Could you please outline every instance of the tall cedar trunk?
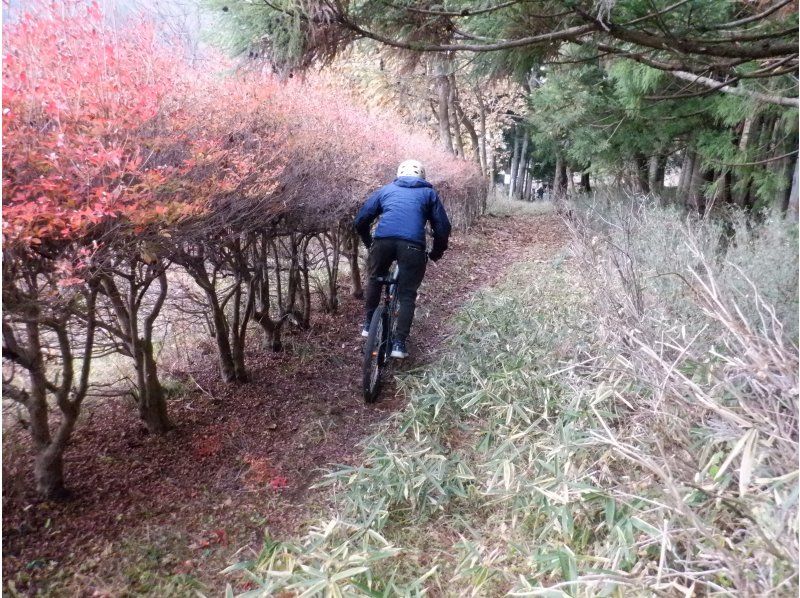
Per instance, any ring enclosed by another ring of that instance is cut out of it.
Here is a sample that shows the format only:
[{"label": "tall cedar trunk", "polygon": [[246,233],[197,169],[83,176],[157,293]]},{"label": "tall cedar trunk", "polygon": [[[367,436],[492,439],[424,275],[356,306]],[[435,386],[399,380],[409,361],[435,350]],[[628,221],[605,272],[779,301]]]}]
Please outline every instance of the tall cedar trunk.
[{"label": "tall cedar trunk", "polygon": [[713,180],[713,171],[707,170],[703,168],[702,162],[698,155],[694,157],[693,164],[693,168],[686,196],[686,207],[695,210],[700,214],[704,214],[706,209],[705,184]]},{"label": "tall cedar trunk", "polygon": [[731,202],[731,181],[732,177],[730,169],[724,168],[715,178],[713,187],[714,191],[706,208],[706,212],[711,212],[716,205],[718,207]]},{"label": "tall cedar trunk", "polygon": [[656,154],[649,157],[648,162],[648,184],[651,190],[655,194],[659,194],[658,186],[656,182],[658,163],[660,155]]},{"label": "tall cedar trunk", "polygon": [[647,157],[642,154],[638,153],[634,156],[635,163],[636,175],[638,190],[643,193],[648,194],[651,190],[649,182],[649,170]]},{"label": "tall cedar trunk", "polygon": [[591,193],[590,174],[588,169],[581,171],[581,180],[580,184],[582,192],[587,193]]},{"label": "tall cedar trunk", "polygon": [[557,153],[555,171],[552,189],[552,195],[553,199],[560,199],[565,196],[567,188],[567,175],[566,164],[560,152]]},{"label": "tall cedar trunk", "polygon": [[696,155],[693,149],[687,148],[685,151],[678,186],[676,192],[676,202],[683,205],[688,205],[687,197],[691,181]]},{"label": "tall cedar trunk", "polygon": [[479,146],[481,169],[485,176],[490,176],[493,183],[493,172],[489,173],[489,162],[487,154],[486,141],[486,109],[481,92],[480,91],[476,86],[475,91],[479,109],[479,128],[478,132],[479,136]]},{"label": "tall cedar trunk", "polygon": [[794,167],[791,186],[786,210],[787,218],[791,219],[794,223],[798,221],[798,216],[800,213],[800,207],[798,199],[798,162],[796,159]]},{"label": "tall cedar trunk", "polygon": [[785,185],[782,196],[779,199],[779,204],[782,212],[786,213],[788,209],[794,184],[794,175],[797,164],[797,154],[787,158],[787,163],[783,172],[784,174]]},{"label": "tall cedar trunk", "polygon": [[666,157],[662,154],[657,154],[650,157],[648,169],[648,183],[650,188],[650,192],[660,197],[663,196],[666,167]]},{"label": "tall cedar trunk", "polygon": [[438,98],[437,113],[440,143],[444,150],[453,154],[453,144],[450,129],[449,102],[450,100],[450,82],[448,68],[449,62],[445,57],[439,56],[434,57],[435,63],[435,79]]},{"label": "tall cedar trunk", "polygon": [[449,105],[449,111],[452,127],[452,132],[455,152],[457,156],[461,157],[465,156],[463,138],[461,132],[460,118],[458,112],[458,102],[457,89],[455,81],[455,76],[451,73],[449,76]]},{"label": "tall cedar trunk", "polygon": [[[750,150],[754,145],[758,137],[763,117],[760,112],[754,115],[746,118],[742,126],[742,131],[738,147],[739,153],[746,161],[750,159]],[[743,176],[745,180],[737,181],[733,199],[736,205],[742,207],[746,205],[750,190],[751,180],[751,175],[749,171],[745,170]]]},{"label": "tall cedar trunk", "polygon": [[529,155],[526,163],[525,172],[526,173],[524,186],[523,191],[523,199],[527,201],[531,201],[532,193],[532,177],[530,173],[531,163],[531,159]]},{"label": "tall cedar trunk", "polygon": [[464,112],[460,104],[461,103],[456,103],[457,112],[461,122],[469,135],[472,148],[473,160],[477,166],[481,169],[481,172],[485,173],[484,164],[481,157],[480,142],[477,133],[473,124]]},{"label": "tall cedar trunk", "polygon": [[781,184],[775,192],[774,205],[778,206],[785,211],[787,201],[791,185],[791,180],[789,175],[792,163],[791,157],[787,156],[775,161],[775,172],[778,180]]},{"label": "tall cedar trunk", "polygon": [[527,170],[529,135],[524,131],[524,135],[518,163],[518,171],[516,176],[515,193],[516,197],[521,198],[524,191],[524,183]]},{"label": "tall cedar trunk", "polygon": [[774,199],[774,205],[779,206],[785,212],[791,190],[791,182],[794,164],[797,158],[796,153],[792,153],[798,146],[797,133],[786,135],[787,129],[792,130],[793,124],[785,116],[779,119],[779,124],[776,128],[772,155],[774,175],[779,183]]},{"label": "tall cedar trunk", "polygon": [[[748,149],[748,157],[752,153],[751,160],[756,161],[768,158],[774,135],[774,129],[777,123],[778,117],[772,114],[768,114],[760,120],[760,128],[751,130],[750,143]],[[752,173],[748,178],[747,184],[745,188],[746,192],[741,199],[741,206],[747,209],[752,208],[756,203],[758,199],[757,194],[757,188],[754,184]]]},{"label": "tall cedar trunk", "polygon": [[509,198],[513,197],[515,190],[516,179],[519,168],[521,143],[522,141],[519,127],[515,127],[514,134],[514,143],[510,171],[509,190],[508,194]]}]

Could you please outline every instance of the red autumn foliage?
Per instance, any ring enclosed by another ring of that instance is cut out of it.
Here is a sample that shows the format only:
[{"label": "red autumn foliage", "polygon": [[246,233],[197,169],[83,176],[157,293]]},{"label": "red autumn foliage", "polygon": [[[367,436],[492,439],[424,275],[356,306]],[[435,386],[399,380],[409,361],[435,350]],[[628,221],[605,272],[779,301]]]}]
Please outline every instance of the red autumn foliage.
[{"label": "red autumn foliage", "polygon": [[285,83],[274,77],[252,74],[224,79],[190,70],[173,51],[156,40],[153,26],[142,20],[120,31],[106,26],[100,7],[75,0],[38,6],[14,24],[6,25],[3,61],[3,131],[5,160],[3,166],[4,239],[37,244],[43,239],[72,239],[107,218],[124,217],[133,223],[169,222],[188,214],[197,214],[207,198],[227,199],[217,206],[225,218],[242,210],[252,217],[254,203],[259,205],[259,223],[270,221],[277,214],[294,215],[297,222],[320,224],[336,220],[354,209],[370,190],[392,178],[394,166],[411,155],[426,163],[433,183],[439,185],[458,220],[465,204],[474,203],[483,190],[479,174],[471,164],[440,151],[425,137],[408,134],[399,120],[372,115],[341,90],[320,79]]},{"label": "red autumn foliage", "polygon": [[143,21],[128,31],[113,31],[105,25],[98,4],[69,2],[38,5],[16,23],[4,25],[3,81],[3,184],[4,236],[7,241],[40,244],[42,239],[71,239],[105,219],[123,214],[140,217],[170,173],[153,160],[154,148],[159,144],[159,120],[165,118],[165,100],[179,74],[180,62],[156,42],[152,26]]},{"label": "red autumn foliage", "polygon": [[209,434],[196,439],[192,444],[192,452],[195,457],[203,459],[202,458],[212,457],[218,454],[222,448],[222,442],[218,434]]},{"label": "red autumn foliage", "polygon": [[288,486],[288,479],[283,476],[277,476],[270,480],[270,485],[273,489],[277,490],[285,488]]},{"label": "red autumn foliage", "polygon": [[268,483],[272,478],[274,474],[274,470],[267,458],[249,454],[244,456],[243,461],[248,465],[248,469],[245,475],[245,479],[248,486],[262,486]]}]

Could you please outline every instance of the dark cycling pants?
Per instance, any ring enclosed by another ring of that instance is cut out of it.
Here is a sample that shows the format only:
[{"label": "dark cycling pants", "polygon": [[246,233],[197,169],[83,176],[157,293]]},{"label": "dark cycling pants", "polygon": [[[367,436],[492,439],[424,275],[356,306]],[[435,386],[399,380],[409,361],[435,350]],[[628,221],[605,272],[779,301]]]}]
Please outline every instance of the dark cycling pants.
[{"label": "dark cycling pants", "polygon": [[380,301],[381,287],[373,281],[375,277],[386,275],[393,261],[398,261],[399,273],[397,294],[399,303],[399,312],[397,324],[397,339],[403,341],[407,339],[413,321],[417,291],[424,277],[427,259],[425,249],[410,242],[397,239],[375,239],[370,249],[367,266],[369,279],[366,292],[366,315],[369,320]]}]

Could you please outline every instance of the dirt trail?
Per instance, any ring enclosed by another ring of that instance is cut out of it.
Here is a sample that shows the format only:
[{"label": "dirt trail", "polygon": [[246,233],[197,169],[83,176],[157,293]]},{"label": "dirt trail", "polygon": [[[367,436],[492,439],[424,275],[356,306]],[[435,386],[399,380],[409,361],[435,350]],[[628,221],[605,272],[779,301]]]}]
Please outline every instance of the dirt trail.
[{"label": "dirt trail", "polygon": [[[325,466],[354,462],[359,457],[358,443],[392,412],[402,407],[405,399],[388,388],[379,404],[364,406],[360,395],[361,301],[345,297],[337,314],[316,316],[310,330],[288,335],[284,353],[267,353],[257,347],[257,334],[248,358],[252,382],[232,387],[219,382],[211,345],[198,347],[197,363],[188,371],[174,372],[182,382],[182,391],[169,404],[177,428],[162,438],[148,436],[143,427],[133,425],[131,407],[119,401],[103,403],[85,413],[66,456],[67,485],[74,491],[74,500],[66,503],[42,503],[29,492],[32,483],[23,430],[8,430],[4,438],[3,541],[3,576],[26,594],[41,590],[54,595],[118,596],[146,593],[185,595],[198,580],[213,595],[222,585],[219,573],[239,546],[259,547],[265,527],[278,539],[296,532],[326,500],[320,492],[308,490]],[[547,259],[565,244],[566,231],[555,214],[483,218],[465,235],[456,235],[444,260],[429,267],[420,295],[410,346],[412,356],[402,367],[413,368],[434,358],[448,332],[447,319],[476,289],[494,284],[512,264],[525,257]]]}]

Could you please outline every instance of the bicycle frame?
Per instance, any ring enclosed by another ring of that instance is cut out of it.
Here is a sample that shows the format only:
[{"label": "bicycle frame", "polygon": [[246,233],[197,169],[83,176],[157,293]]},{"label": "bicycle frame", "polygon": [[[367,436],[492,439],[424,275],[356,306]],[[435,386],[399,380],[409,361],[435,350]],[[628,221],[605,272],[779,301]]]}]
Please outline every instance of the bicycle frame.
[{"label": "bicycle frame", "polygon": [[383,286],[383,301],[376,309],[370,323],[370,329],[365,346],[363,370],[363,389],[365,401],[372,402],[377,399],[379,393],[383,371],[390,361],[391,346],[395,334],[398,306],[396,293],[399,267],[395,264],[388,275],[383,277],[377,277],[374,281]]}]

